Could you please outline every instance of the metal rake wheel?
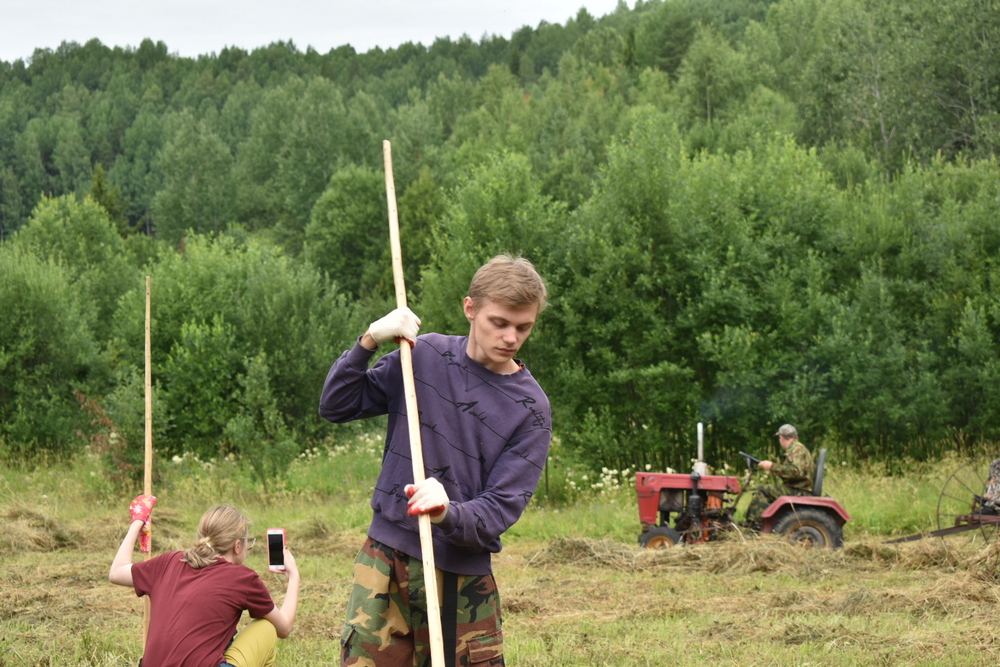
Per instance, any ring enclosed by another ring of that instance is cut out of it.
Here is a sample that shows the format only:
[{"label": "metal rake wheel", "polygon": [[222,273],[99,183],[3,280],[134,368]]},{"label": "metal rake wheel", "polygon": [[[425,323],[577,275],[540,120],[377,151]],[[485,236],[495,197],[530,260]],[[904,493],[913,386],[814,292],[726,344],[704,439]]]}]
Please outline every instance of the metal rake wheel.
[{"label": "metal rake wheel", "polygon": [[[983,510],[981,497],[985,490],[988,482],[990,465],[1000,454],[986,454],[969,460],[958,468],[945,482],[938,500],[937,515],[938,531],[976,522],[976,518]],[[981,523],[976,530],[960,533],[974,543],[989,544],[1000,539],[1000,524],[994,522]]]}]

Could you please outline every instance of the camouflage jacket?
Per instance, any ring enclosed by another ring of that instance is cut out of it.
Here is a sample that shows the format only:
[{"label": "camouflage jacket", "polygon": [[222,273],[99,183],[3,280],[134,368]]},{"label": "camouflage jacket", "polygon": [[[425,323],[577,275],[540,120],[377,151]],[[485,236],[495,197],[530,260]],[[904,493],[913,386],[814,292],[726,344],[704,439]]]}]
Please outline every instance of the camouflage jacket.
[{"label": "camouflage jacket", "polygon": [[811,493],[814,485],[815,467],[811,453],[802,443],[796,440],[788,448],[785,452],[786,462],[774,464],[770,472],[780,478],[788,488]]},{"label": "camouflage jacket", "polygon": [[989,479],[983,495],[983,506],[994,509],[998,509],[1000,505],[1000,459],[995,459],[991,464],[989,470]]}]

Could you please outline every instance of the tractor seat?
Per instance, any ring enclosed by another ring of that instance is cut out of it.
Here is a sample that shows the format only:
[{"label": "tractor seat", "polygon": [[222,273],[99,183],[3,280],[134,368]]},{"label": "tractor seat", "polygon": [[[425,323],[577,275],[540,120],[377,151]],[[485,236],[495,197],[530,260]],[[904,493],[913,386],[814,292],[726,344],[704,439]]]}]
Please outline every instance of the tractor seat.
[{"label": "tractor seat", "polygon": [[820,449],[817,461],[814,485],[812,493],[813,496],[822,496],[825,463],[827,448]]}]

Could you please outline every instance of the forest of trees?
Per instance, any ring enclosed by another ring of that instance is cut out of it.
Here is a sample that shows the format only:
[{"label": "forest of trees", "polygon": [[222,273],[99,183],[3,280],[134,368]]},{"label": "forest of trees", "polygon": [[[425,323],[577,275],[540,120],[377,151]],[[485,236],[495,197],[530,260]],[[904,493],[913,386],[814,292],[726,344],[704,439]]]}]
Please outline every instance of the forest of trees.
[{"label": "forest of trees", "polygon": [[114,451],[142,442],[144,275],[152,276],[156,441],[160,453],[242,456],[265,478],[332,430],[316,413],[322,380],[335,357],[393,303],[381,142],[391,140],[408,288],[425,330],[464,333],[460,302],[475,267],[498,252],[520,253],[536,262],[553,296],[522,356],[552,399],[555,432],[563,445],[592,465],[688,466],[696,422],[705,422],[713,461],[764,444],[779,423],[795,422],[807,442],[822,442],[844,459],[924,458],[1000,437],[1000,120],[1000,0],[639,0],[600,18],[581,11],[564,25],[543,23],[511,34],[357,53],[348,45],[323,54],[288,43],[182,59],[149,38],[134,49],[70,43],[0,67],[0,459],[67,455],[88,443]]}]

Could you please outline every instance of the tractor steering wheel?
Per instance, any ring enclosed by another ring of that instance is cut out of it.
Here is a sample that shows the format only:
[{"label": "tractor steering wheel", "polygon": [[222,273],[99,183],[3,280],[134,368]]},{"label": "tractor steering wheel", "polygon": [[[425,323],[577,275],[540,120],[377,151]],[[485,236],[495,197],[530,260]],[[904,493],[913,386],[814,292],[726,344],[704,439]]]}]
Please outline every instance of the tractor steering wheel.
[{"label": "tractor steering wheel", "polygon": [[738,453],[745,458],[748,469],[752,474],[757,468],[761,460],[745,452],[741,451]]}]

